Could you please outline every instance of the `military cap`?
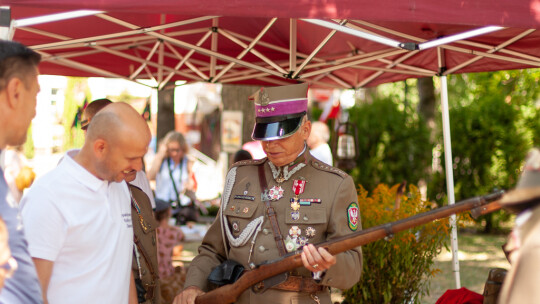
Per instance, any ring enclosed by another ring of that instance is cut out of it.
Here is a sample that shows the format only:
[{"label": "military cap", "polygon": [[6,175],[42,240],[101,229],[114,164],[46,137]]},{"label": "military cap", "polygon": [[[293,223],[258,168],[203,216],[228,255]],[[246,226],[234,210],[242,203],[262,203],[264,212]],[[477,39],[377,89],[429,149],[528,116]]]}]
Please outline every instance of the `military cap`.
[{"label": "military cap", "polygon": [[273,87],[261,88],[249,98],[255,100],[255,112],[256,120],[252,135],[252,139],[257,140],[273,140],[285,138],[294,134],[299,128],[302,122],[302,118],[307,112],[307,98],[308,84],[301,84]]}]

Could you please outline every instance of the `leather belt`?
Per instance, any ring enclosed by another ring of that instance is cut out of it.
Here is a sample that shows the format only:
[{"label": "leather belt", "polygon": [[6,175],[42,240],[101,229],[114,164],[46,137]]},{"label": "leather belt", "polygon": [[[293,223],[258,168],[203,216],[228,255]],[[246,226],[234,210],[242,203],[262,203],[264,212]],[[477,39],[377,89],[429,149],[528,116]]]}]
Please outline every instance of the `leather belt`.
[{"label": "leather belt", "polygon": [[315,280],[311,278],[307,278],[299,276],[291,276],[284,282],[271,288],[276,289],[288,291],[300,292],[313,293],[320,292],[326,289],[327,287],[319,284],[315,282]]}]

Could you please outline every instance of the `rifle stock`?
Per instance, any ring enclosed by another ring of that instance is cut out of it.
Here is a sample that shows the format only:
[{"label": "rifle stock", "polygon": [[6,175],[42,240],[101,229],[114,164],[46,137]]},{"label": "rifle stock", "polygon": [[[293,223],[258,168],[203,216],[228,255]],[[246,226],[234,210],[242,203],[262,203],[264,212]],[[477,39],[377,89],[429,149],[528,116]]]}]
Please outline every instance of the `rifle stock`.
[{"label": "rifle stock", "polygon": [[[418,214],[411,217],[373,227],[353,233],[321,243],[314,245],[317,247],[324,247],[327,251],[333,255],[367,244],[407,229],[412,228],[442,218],[465,211],[481,207],[492,201],[498,200],[502,195],[504,191],[500,191],[483,196],[471,198],[457,203],[453,205],[449,205]],[[197,297],[195,301],[196,304],[233,303],[237,300],[241,293],[261,281],[302,266],[301,254],[302,250],[299,249],[276,260],[267,262],[257,266],[257,268],[247,271],[234,283],[223,286]]]}]

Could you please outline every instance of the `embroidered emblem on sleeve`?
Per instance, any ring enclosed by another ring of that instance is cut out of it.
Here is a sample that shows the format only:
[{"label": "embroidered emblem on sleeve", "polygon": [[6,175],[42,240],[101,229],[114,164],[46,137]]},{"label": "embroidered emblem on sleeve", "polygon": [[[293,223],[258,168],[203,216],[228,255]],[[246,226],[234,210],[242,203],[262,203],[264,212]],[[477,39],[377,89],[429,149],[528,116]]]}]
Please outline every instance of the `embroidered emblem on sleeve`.
[{"label": "embroidered emblem on sleeve", "polygon": [[348,224],[349,228],[353,231],[356,231],[358,227],[359,217],[358,219],[359,213],[359,208],[357,202],[353,202],[348,206],[347,211]]}]

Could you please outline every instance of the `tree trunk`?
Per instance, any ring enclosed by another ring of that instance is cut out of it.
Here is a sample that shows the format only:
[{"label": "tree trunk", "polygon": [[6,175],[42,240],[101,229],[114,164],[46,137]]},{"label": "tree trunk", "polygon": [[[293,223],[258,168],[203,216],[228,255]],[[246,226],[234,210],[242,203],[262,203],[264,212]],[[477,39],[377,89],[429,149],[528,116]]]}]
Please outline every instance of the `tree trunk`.
[{"label": "tree trunk", "polygon": [[[157,124],[157,128],[156,135],[157,143],[170,131],[175,129],[174,97],[174,92],[175,86],[164,86],[166,87],[158,92],[158,103]],[[156,149],[158,146],[156,144]]]},{"label": "tree trunk", "polygon": [[435,95],[435,91],[432,77],[425,78],[419,78],[417,81],[417,87],[420,101],[418,107],[418,111],[423,117],[426,121],[433,134],[435,126],[435,102],[436,104]]},{"label": "tree trunk", "polygon": [[[247,142],[252,141],[251,136],[255,120],[254,102],[249,100],[249,97],[260,88],[259,86],[231,85],[223,84],[221,93],[222,95],[223,110],[230,111],[242,111],[243,115],[242,138],[242,144]],[[215,134],[220,137],[221,133]]]}]

